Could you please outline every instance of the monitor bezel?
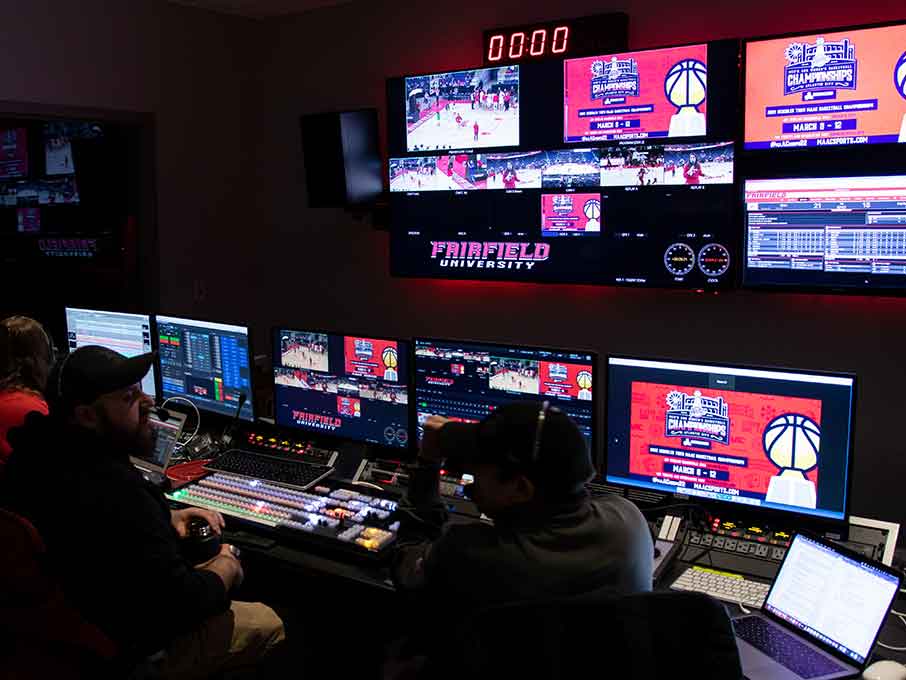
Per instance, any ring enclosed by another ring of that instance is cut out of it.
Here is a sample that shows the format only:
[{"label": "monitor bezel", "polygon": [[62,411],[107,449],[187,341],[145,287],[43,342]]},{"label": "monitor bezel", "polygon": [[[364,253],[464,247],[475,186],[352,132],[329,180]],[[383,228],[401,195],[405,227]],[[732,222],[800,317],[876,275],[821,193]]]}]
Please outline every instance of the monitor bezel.
[{"label": "monitor bezel", "polygon": [[[600,404],[599,389],[596,385],[599,381],[600,370],[599,353],[593,350],[576,348],[568,349],[557,347],[541,345],[523,345],[471,339],[442,338],[434,336],[414,336],[411,341],[413,392],[413,402],[412,415],[417,424],[417,399],[415,381],[416,346],[418,342],[426,342],[461,343],[511,349],[517,347],[533,351],[548,351],[564,353],[584,353],[590,355],[593,374],[593,385],[591,405],[592,414],[591,442],[589,446],[589,454],[592,465],[598,470],[602,460],[602,453],[599,448],[602,437],[598,435],[601,425],[599,408]],[[544,401],[543,395],[526,395],[521,401]],[[512,401],[520,401],[518,398]]]},{"label": "monitor bezel", "polygon": [[277,333],[283,330],[324,334],[343,338],[354,337],[410,344],[406,353],[409,364],[409,375],[406,384],[408,395],[406,410],[406,422],[409,436],[406,447],[392,447],[377,443],[352,438],[338,434],[333,434],[300,426],[281,424],[277,418],[277,385],[274,379],[271,392],[274,405],[273,419],[276,427],[306,434],[315,439],[338,443],[344,443],[365,447],[367,451],[375,453],[377,458],[384,460],[409,461],[414,459],[417,453],[417,444],[415,440],[413,426],[415,424],[413,366],[411,362],[413,339],[404,337],[389,337],[375,334],[343,332],[321,328],[298,328],[293,324],[280,324],[271,326],[270,335],[270,376],[273,381],[277,358],[273,355],[276,345]]},{"label": "monitor bezel", "polygon": [[[233,326],[246,329],[249,364],[249,392],[247,400],[252,410],[252,418],[248,419],[239,415],[239,421],[252,424],[256,423],[259,417],[254,392],[255,385],[254,380],[254,353],[251,326],[244,324],[234,323],[198,318],[192,318],[177,316],[171,314],[155,313],[153,317],[153,329],[157,354],[154,365],[158,368],[159,390],[159,400],[161,404],[170,397],[164,397],[162,364],[159,349],[159,328],[158,317],[164,317],[178,322],[216,324],[226,326]],[[229,414],[225,414],[219,411],[208,408],[205,404],[190,400],[199,410],[217,417],[232,419],[235,415],[235,410]],[[170,395],[174,397],[188,399],[187,395]]]},{"label": "monitor bezel", "polygon": [[[804,31],[796,31],[747,37],[741,40],[740,62],[739,124],[738,129],[740,133],[738,141],[740,154],[750,154],[754,157],[768,157],[777,154],[819,154],[834,149],[838,150],[873,149],[895,149],[906,145],[898,142],[867,144],[856,144],[824,147],[804,148],[756,149],[746,148],[746,116],[748,76],[747,71],[748,44],[782,39],[813,36],[821,33],[876,29],[897,26],[906,26],[906,21],[901,19],[874,23],[848,25]],[[782,159],[782,155],[776,155]]]},{"label": "monitor bezel", "polygon": [[[602,480],[606,483],[620,488],[627,492],[636,492],[640,491],[658,493],[668,498],[688,499],[687,503],[711,509],[718,509],[717,516],[729,515],[742,517],[752,515],[774,526],[782,527],[795,526],[822,532],[826,530],[837,531],[846,534],[851,512],[858,385],[858,376],[854,373],[791,368],[780,366],[768,366],[729,362],[718,362],[621,354],[607,354],[605,360],[605,374],[606,388],[609,398],[611,371],[611,359],[669,363],[732,369],[742,369],[852,379],[849,435],[846,466],[847,474],[842,518],[832,518],[789,510],[782,510],[691,496],[668,490],[652,490],[609,479],[608,462],[608,446],[603,452],[603,463]],[[604,421],[605,432],[609,425],[609,399],[605,396]],[[609,444],[609,432],[606,437]]]}]

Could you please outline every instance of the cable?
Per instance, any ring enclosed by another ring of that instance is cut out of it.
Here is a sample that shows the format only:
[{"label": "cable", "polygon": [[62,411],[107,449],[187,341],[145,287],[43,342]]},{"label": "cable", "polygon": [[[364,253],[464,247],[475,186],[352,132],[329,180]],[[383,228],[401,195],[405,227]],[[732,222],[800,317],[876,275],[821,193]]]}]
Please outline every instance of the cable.
[{"label": "cable", "polygon": [[198,434],[200,426],[200,413],[196,405],[191,400],[178,396],[173,396],[168,398],[161,404],[159,408],[164,409],[167,403],[174,401],[180,401],[190,405],[194,411],[196,416],[196,421],[195,428],[189,439],[182,443],[177,443],[177,448],[184,449],[191,443]]},{"label": "cable", "polygon": [[[881,647],[890,651],[902,652],[906,652],[906,647],[896,647],[885,644],[877,640],[877,645]],[[891,610],[889,614],[895,615],[906,627],[906,614]]]}]

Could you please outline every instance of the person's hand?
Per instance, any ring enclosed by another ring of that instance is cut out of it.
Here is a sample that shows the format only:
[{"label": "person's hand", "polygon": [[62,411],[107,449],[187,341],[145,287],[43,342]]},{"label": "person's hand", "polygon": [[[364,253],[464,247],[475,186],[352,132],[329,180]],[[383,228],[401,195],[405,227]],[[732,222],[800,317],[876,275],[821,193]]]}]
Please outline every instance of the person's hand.
[{"label": "person's hand", "polygon": [[244,572],[242,566],[233,549],[233,546],[226,544],[222,544],[218,555],[206,562],[196,566],[196,569],[212,571],[220,577],[228,591],[232,589],[240,586],[244,579]]},{"label": "person's hand", "polygon": [[171,511],[171,522],[180,537],[185,538],[188,534],[188,526],[190,521],[194,518],[200,518],[207,522],[211,527],[215,534],[220,535],[225,524],[223,516],[218,512],[206,509],[190,507],[182,510],[175,510]]},{"label": "person's hand", "polygon": [[440,431],[450,420],[442,416],[432,415],[425,422],[423,426],[424,431],[421,443],[420,457],[427,462],[436,463],[440,463],[443,459],[443,455],[440,448],[439,441]]}]

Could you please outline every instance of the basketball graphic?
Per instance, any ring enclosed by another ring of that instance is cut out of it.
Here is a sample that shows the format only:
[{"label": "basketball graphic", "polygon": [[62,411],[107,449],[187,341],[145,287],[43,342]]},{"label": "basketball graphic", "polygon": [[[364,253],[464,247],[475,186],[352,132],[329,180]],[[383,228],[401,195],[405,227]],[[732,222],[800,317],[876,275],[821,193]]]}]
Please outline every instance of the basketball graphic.
[{"label": "basketball graphic", "polygon": [[679,109],[690,107],[696,108],[705,102],[707,93],[707,66],[697,59],[686,59],[675,64],[668,72],[665,79],[665,92],[669,101]]},{"label": "basketball graphic", "polygon": [[775,418],[768,424],[763,433],[763,449],[772,463],[783,470],[794,470],[804,473],[814,468],[817,464],[820,447],[821,430],[818,424],[808,417],[798,414],[785,414]]},{"label": "basketball graphic", "polygon": [[898,60],[894,72],[894,81],[897,92],[906,100],[906,52],[904,52]]},{"label": "basketball graphic", "polygon": [[583,370],[578,373],[576,378],[576,382],[579,387],[583,389],[590,389],[592,385],[592,376],[589,371]]},{"label": "basketball graphic", "polygon": [[591,220],[597,220],[600,218],[601,210],[601,205],[599,200],[596,199],[592,199],[585,202],[583,209],[583,211],[586,217]]},{"label": "basketball graphic", "polygon": [[397,350],[392,347],[386,347],[382,353],[382,361],[385,367],[391,369],[395,369],[398,364],[398,357]]}]

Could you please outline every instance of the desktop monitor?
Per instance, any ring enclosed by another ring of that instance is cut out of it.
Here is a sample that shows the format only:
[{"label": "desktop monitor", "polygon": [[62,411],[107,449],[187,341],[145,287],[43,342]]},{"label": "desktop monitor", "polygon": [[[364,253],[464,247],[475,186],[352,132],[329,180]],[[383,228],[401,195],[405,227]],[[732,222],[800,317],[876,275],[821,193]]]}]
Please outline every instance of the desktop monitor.
[{"label": "desktop monitor", "polygon": [[372,336],[339,334],[280,327],[273,331],[274,406],[276,424],[388,448],[398,452],[409,449],[409,343],[401,340],[376,338]]},{"label": "desktop monitor", "polygon": [[414,368],[416,409],[419,426],[431,415],[438,415],[460,422],[479,422],[497,408],[514,401],[537,401],[548,400],[572,418],[584,436],[594,460],[595,403],[593,390],[596,354],[586,350],[555,349],[423,338],[414,340],[415,354]]},{"label": "desktop monitor", "polygon": [[823,522],[843,523],[848,515],[848,497],[851,473],[855,380],[852,375],[816,373],[789,369],[745,368],[720,364],[652,360],[613,356],[608,358],[606,481],[637,489],[656,490],[742,506],[797,514]]},{"label": "desktop monitor", "polygon": [[[117,352],[127,357],[132,357],[152,351],[150,320],[149,315],[70,308],[65,308],[68,351],[72,352],[81,347],[91,345],[101,346]],[[156,366],[142,379],[142,391],[156,400],[157,395],[156,382]]]},{"label": "desktop monitor", "polygon": [[745,286],[826,290],[836,289],[859,293],[903,292],[906,288],[906,175],[881,176],[765,179],[748,179],[744,185],[746,228],[746,257],[743,280]]},{"label": "desktop monitor", "polygon": [[157,315],[156,320],[159,346],[162,393],[164,399],[178,397],[187,399],[203,410],[231,417],[235,415],[241,393],[247,396],[239,412],[240,419],[254,422],[251,374],[251,357],[247,327]]}]

